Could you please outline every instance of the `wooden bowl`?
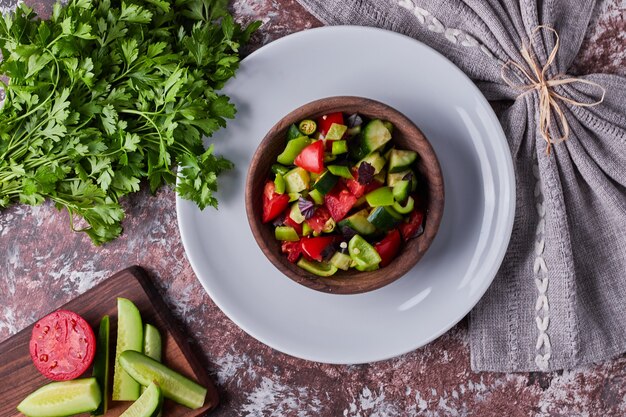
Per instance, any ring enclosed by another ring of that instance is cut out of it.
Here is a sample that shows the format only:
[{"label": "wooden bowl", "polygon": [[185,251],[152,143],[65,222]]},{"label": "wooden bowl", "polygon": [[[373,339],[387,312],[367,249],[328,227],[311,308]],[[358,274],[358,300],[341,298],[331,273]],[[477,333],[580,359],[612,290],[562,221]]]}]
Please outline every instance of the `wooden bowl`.
[{"label": "wooden bowl", "polygon": [[[317,100],[301,106],[285,116],[271,128],[258,147],[252,159],[247,176],[245,194],[245,202],[248,221],[257,244],[276,268],[297,283],[318,291],[337,294],[357,294],[378,289],[394,281],[404,275],[421,259],[433,240],[438,230],[443,212],[444,202],[444,185],[439,163],[431,145],[420,130],[405,116],[396,110],[380,102],[360,97],[340,96]],[[262,213],[262,196],[265,181],[269,178],[272,164],[276,163],[276,159],[285,147],[287,132],[290,125],[304,119],[314,119],[325,114],[339,111],[350,114],[358,113],[369,118],[377,118],[390,121],[394,126],[392,141],[401,149],[409,149],[418,152],[417,169],[426,180],[428,200],[423,234],[411,240],[403,247],[401,253],[389,265],[376,271],[362,272],[352,269],[345,271],[339,270],[333,277],[319,277],[304,270],[289,262],[285,255],[281,253],[281,243],[275,239],[273,224],[263,224],[261,219]]]}]

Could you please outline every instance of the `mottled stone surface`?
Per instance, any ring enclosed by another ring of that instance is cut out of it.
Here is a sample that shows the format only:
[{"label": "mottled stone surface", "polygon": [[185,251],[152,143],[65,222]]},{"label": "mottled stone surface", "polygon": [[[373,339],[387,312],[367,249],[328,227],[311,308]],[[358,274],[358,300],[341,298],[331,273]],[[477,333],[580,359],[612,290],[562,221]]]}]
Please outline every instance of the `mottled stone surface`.
[{"label": "mottled stone surface", "polygon": [[[193,343],[199,347],[220,388],[223,404],[213,415],[220,416],[527,416],[626,416],[626,356],[576,370],[552,373],[511,374],[475,373],[470,370],[467,326],[464,321],[439,339],[425,347],[398,358],[376,364],[355,366],[334,366],[302,361],[274,351],[247,335],[228,319],[203,291],[186,259],[177,228],[174,192],[165,188],[154,197],[143,191],[125,201],[127,216],[124,235],[116,241],[101,248],[94,248],[85,236],[69,232],[66,213],[59,212],[49,204],[38,207],[16,206],[0,213],[0,340],[6,339],[41,316],[81,293],[120,269],[134,264],[141,265],[149,271],[174,314],[185,327]],[[606,72],[626,75],[626,0],[610,0],[599,4],[575,68],[577,73]],[[230,6],[233,13],[243,22],[259,19],[265,22],[247,52],[286,34],[320,25],[293,0],[237,0]],[[37,0],[36,9],[45,13],[50,3],[46,0]],[[7,10],[16,0],[0,0],[0,10]]]}]

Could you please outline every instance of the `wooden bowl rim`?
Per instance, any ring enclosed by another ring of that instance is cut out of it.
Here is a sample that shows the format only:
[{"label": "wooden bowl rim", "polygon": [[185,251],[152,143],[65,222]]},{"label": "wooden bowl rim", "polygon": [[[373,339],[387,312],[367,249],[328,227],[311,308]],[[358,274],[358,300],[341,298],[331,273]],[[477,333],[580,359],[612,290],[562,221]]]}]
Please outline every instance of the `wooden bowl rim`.
[{"label": "wooden bowl rim", "polygon": [[[439,161],[429,141],[421,131],[409,118],[389,105],[372,99],[355,96],[332,96],[309,102],[291,111],[274,124],[257,147],[248,168],[245,187],[245,203],[248,222],[256,242],[264,254],[279,271],[295,282],[309,288],[326,293],[339,294],[357,294],[375,290],[391,283],[403,276],[415,266],[431,245],[438,231],[443,213],[445,196],[443,178]],[[403,120],[409,130],[408,132],[421,148],[419,152],[421,160],[427,162],[433,170],[430,176],[422,175],[428,180],[428,205],[423,234],[404,245],[402,251],[390,265],[375,271],[363,272],[353,270],[339,271],[333,277],[319,277],[304,270],[289,262],[283,254],[270,248],[262,237],[263,230],[269,226],[261,222],[260,212],[255,210],[255,200],[261,201],[262,190],[253,189],[252,185],[256,175],[263,175],[264,180],[270,172],[259,172],[259,165],[271,142],[292,123],[307,118],[314,119],[322,115],[356,105],[369,107],[360,113],[366,116],[370,114],[386,114],[385,119]],[[404,262],[403,269],[392,268],[399,259],[406,258],[412,254],[413,259]],[[411,249],[419,248],[416,242],[421,239],[421,250],[411,253]],[[435,187],[439,195],[433,195]]]}]

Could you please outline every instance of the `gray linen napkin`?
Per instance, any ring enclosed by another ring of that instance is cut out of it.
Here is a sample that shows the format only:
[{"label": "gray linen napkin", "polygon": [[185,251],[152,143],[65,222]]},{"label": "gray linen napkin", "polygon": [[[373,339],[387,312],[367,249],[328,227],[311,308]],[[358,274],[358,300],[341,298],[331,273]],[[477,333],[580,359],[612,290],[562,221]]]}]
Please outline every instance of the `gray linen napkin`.
[{"label": "gray linen napkin", "polygon": [[[626,78],[598,73],[581,77],[602,85],[607,91],[603,104],[593,107],[582,107],[560,102],[572,133],[567,141],[553,146],[551,156],[546,155],[546,144],[539,131],[539,96],[536,91],[523,95],[501,79],[501,67],[508,59],[519,63],[529,70],[520,53],[523,41],[528,42],[534,28],[540,24],[549,25],[559,33],[561,42],[555,62],[548,70],[549,77],[567,73],[580,47],[594,6],[595,1],[545,0],[297,0],[326,25],[351,24],[380,27],[400,32],[426,43],[446,56],[473,78],[488,100],[507,100],[507,108],[499,115],[513,156],[517,185],[517,199],[514,229],[506,257],[493,284],[470,316],[471,367],[476,370],[509,371],[552,370],[571,367],[608,358],[626,352]],[[598,100],[598,88],[580,83],[553,87],[557,93],[584,103]],[[542,29],[538,34],[534,51],[542,67],[554,45],[554,35]],[[559,128],[552,125],[552,132],[558,137]]]}]

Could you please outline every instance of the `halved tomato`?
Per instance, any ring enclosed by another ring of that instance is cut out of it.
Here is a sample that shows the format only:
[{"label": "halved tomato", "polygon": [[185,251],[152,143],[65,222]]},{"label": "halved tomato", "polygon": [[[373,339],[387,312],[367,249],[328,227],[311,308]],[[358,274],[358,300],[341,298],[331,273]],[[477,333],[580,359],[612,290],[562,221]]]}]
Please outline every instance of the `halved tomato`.
[{"label": "halved tomato", "polygon": [[74,379],[83,374],[90,366],[94,358],[96,342],[94,332],[87,322],[80,315],[68,310],[59,310],[46,316],[37,322],[33,328],[29,346],[31,357],[36,368],[47,378],[57,381],[64,381]]}]

